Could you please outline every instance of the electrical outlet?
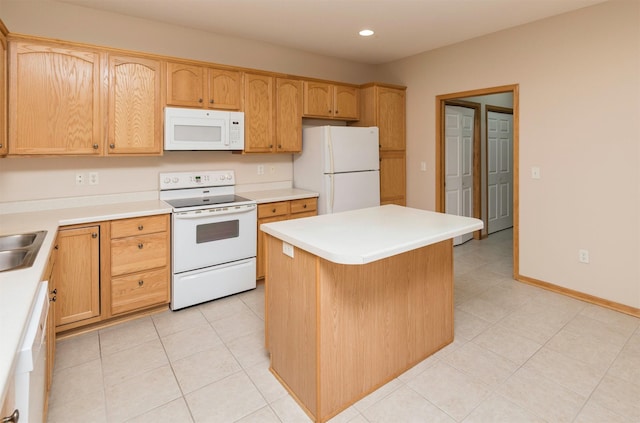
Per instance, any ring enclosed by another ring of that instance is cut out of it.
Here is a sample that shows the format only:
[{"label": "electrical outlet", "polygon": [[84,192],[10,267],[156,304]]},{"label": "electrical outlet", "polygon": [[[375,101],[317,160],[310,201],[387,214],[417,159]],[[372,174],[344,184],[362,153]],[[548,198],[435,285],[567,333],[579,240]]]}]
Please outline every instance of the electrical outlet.
[{"label": "electrical outlet", "polygon": [[84,183],[84,179],[85,179],[83,174],[79,173],[77,173],[75,177],[76,185],[83,185]]},{"label": "electrical outlet", "polygon": [[97,172],[90,172],[89,175],[89,185],[98,185],[99,183],[99,177]]},{"label": "electrical outlet", "polygon": [[294,257],[294,249],[293,245],[283,242],[282,246],[284,254],[292,258]]},{"label": "electrical outlet", "polygon": [[531,175],[532,179],[541,179],[541,172],[540,167],[535,166],[531,168]]},{"label": "electrical outlet", "polygon": [[264,165],[258,165],[257,168],[257,174],[259,175],[263,175],[264,173]]},{"label": "electrical outlet", "polygon": [[584,249],[580,249],[578,253],[579,253],[578,256],[579,262],[582,263],[588,264],[590,262],[589,255],[589,251]]},{"label": "electrical outlet", "polygon": [[275,172],[275,166],[270,166],[269,169],[270,174],[274,174]]},{"label": "electrical outlet", "polygon": [[421,163],[420,161],[420,170],[424,172],[425,170],[426,172],[427,168],[426,162],[422,161]]}]

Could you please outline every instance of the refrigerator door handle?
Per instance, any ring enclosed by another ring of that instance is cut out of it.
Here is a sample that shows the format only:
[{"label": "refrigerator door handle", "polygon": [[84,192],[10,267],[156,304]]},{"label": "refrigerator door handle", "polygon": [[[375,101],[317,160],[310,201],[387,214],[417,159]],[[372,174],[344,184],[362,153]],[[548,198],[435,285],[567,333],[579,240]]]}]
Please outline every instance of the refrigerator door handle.
[{"label": "refrigerator door handle", "polygon": [[334,205],[335,182],[335,176],[336,175],[333,174],[329,175],[330,179],[329,208],[328,213],[333,213]]},{"label": "refrigerator door handle", "polygon": [[330,168],[329,173],[333,174],[334,172],[334,156],[332,138],[332,134],[331,130],[327,130],[327,144],[329,152],[329,160]]}]

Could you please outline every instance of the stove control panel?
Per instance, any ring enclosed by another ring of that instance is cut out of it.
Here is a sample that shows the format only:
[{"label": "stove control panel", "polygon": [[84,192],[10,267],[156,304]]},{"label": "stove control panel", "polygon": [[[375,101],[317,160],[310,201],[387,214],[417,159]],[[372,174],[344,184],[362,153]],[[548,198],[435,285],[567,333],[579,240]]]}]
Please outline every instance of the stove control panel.
[{"label": "stove control panel", "polygon": [[160,190],[180,189],[189,188],[204,187],[231,186],[235,185],[235,174],[233,170],[221,170],[217,171],[187,172],[181,172],[159,173],[159,182]]}]

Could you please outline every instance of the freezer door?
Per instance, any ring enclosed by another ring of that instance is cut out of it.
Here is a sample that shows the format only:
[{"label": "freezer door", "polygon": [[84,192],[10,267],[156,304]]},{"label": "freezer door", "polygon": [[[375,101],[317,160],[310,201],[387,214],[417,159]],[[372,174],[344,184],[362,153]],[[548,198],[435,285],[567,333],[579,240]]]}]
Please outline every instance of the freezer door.
[{"label": "freezer door", "polygon": [[379,140],[378,138],[379,132],[377,127],[338,127],[328,126],[325,133],[326,139],[324,146],[326,150],[324,156],[326,159],[324,164],[325,168],[324,173],[335,173],[370,170],[379,170]]},{"label": "freezer door", "polygon": [[318,203],[318,214],[328,214],[376,206],[380,206],[379,181],[379,171],[366,171],[362,172],[331,174],[325,175],[324,179],[325,183],[324,196],[321,192]]}]

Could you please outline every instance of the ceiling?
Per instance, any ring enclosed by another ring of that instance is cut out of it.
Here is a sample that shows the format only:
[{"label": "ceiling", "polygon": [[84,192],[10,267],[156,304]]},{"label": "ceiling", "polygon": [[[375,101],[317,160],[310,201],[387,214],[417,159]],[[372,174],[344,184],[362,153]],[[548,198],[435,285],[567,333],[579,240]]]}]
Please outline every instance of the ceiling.
[{"label": "ceiling", "polygon": [[[605,0],[56,0],[63,2],[197,29],[219,34],[259,41],[368,64],[381,64],[483,35],[595,4]],[[376,33],[367,39],[356,34],[363,28],[373,29]]]}]

